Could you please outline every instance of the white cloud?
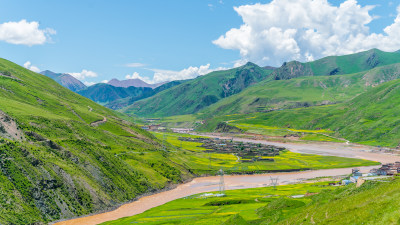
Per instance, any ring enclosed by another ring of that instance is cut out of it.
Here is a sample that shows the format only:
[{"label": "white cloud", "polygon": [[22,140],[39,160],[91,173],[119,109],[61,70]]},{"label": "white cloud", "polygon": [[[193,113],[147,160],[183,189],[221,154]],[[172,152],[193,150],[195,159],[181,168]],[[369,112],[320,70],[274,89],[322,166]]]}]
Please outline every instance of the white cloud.
[{"label": "white cloud", "polygon": [[139,74],[138,72],[135,72],[131,75],[126,75],[125,78],[128,79],[142,79],[142,78]]},{"label": "white cloud", "polygon": [[147,65],[145,64],[136,62],[134,63],[129,63],[124,65],[127,67],[132,67],[134,68],[139,67],[143,67]]},{"label": "white cloud", "polygon": [[84,69],[81,72],[67,73],[73,76],[74,77],[79,80],[83,80],[88,77],[93,78],[99,76],[95,72]]},{"label": "white cloud", "polygon": [[25,62],[23,66],[28,69],[34,72],[39,73],[40,71],[41,70],[37,67],[33,65],[32,65],[30,61],[26,61],[28,62]]},{"label": "white cloud", "polygon": [[202,65],[198,67],[195,67],[191,66],[185,69],[178,71],[169,70],[155,69],[147,69],[153,71],[154,73],[153,77],[151,78],[145,76],[141,76],[139,73],[135,72],[133,74],[124,76],[127,79],[139,79],[146,82],[147,83],[152,84],[166,82],[166,81],[181,80],[191,79],[214,71],[219,70],[228,69],[220,67],[214,69],[210,69],[210,64],[206,64],[208,65]]},{"label": "white cloud", "polygon": [[88,87],[93,85],[97,83],[93,82],[84,81],[83,83],[87,86],[88,86]]},{"label": "white cloud", "polygon": [[56,34],[56,31],[50,28],[39,29],[39,23],[35,21],[29,22],[25,20],[22,20],[18,22],[7,22],[0,24],[0,41],[4,41],[8,43],[20,45],[28,45],[28,46],[44,44],[50,40],[50,36]]},{"label": "white cloud", "polygon": [[212,42],[221,48],[239,50],[241,55],[239,62],[251,61],[261,65],[280,65],[283,61],[296,60],[305,61],[317,59],[329,55],[341,55],[377,48],[386,51],[394,51],[400,49],[400,8],[397,9],[398,13],[392,25],[385,28],[382,34],[371,33],[367,25],[376,18],[369,13],[375,6],[367,6],[363,7],[355,0],[346,0],[337,7],[332,5],[326,0],[275,0],[266,4],[244,5],[233,9],[242,17],[243,23],[239,28],[233,28]]},{"label": "white cloud", "polygon": [[108,80],[102,80],[101,83],[108,83]]},{"label": "white cloud", "polygon": [[165,70],[155,69],[151,69],[154,73],[153,79],[152,79],[151,83],[159,83],[167,81],[178,80],[183,80],[195,78],[199,76],[204,75],[213,71],[227,69],[221,67],[213,69],[210,69],[210,64],[206,64],[208,65],[202,65],[198,67],[195,67],[191,66],[185,69],[178,71]]},{"label": "white cloud", "polygon": [[133,72],[132,75],[129,75],[129,74],[124,77],[127,79],[139,79],[145,82],[151,84],[156,83],[158,82],[155,82],[151,79],[148,77],[142,76],[137,72]]}]

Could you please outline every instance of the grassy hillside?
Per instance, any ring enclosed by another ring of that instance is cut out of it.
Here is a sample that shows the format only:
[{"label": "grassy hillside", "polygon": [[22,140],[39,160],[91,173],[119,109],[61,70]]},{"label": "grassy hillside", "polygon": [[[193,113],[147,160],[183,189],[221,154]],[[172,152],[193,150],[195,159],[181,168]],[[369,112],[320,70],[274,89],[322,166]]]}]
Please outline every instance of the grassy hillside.
[{"label": "grassy hillside", "polygon": [[271,70],[264,69],[252,63],[249,63],[244,66],[229,70],[223,71],[218,71],[202,76],[161,92],[156,95],[146,99],[136,102],[132,105],[124,109],[123,112],[130,114],[135,114],[141,116],[168,116],[195,113],[203,108],[212,104],[222,99],[240,92],[247,87],[252,85],[266,78],[271,72]]},{"label": "grassy hillside", "polygon": [[[400,180],[396,178],[387,182],[368,181],[358,188],[353,184],[347,186],[337,187],[328,186],[326,182],[278,186],[276,188],[270,187],[226,191],[226,197],[217,197],[211,194],[198,194],[173,201],[147,211],[138,215],[104,223],[105,224],[130,224],[134,223],[149,224],[198,224],[280,224],[398,224],[400,220],[399,203],[400,195],[398,188],[400,184]],[[291,198],[291,196],[310,194],[314,195],[297,198]]]},{"label": "grassy hillside", "polygon": [[[400,121],[399,116],[400,108],[400,80],[395,80],[380,85],[371,89],[348,102],[340,104],[327,106],[322,106],[275,111],[267,113],[256,113],[252,115],[235,115],[233,124],[246,124],[249,126],[263,126],[312,130],[316,130],[321,129],[330,130],[332,135],[345,138],[353,142],[357,142],[372,145],[381,145],[395,147],[399,144],[400,136]],[[227,116],[212,119],[204,126],[209,130],[215,129],[215,124],[222,120],[233,120]]]},{"label": "grassy hillside", "polygon": [[133,124],[123,119],[123,115],[116,113],[62,87],[50,78],[30,71],[6,60],[0,58],[0,211],[0,224],[28,224],[36,222],[46,222],[90,213],[112,207],[119,203],[130,200],[142,193],[162,188],[191,176],[176,158],[178,153],[168,152],[169,146],[163,151],[161,142],[152,135],[140,129]]},{"label": "grassy hillside", "polygon": [[295,61],[285,63],[279,68],[274,71],[272,75],[275,80],[285,80],[297,77],[310,76],[336,75],[351,74],[372,69],[376,67],[392,64],[400,62],[400,53],[396,52],[386,52],[376,49],[371,49],[371,50],[354,54],[341,56],[329,56],[312,62],[302,63]]},{"label": "grassy hillside", "polygon": [[314,76],[294,78],[289,80],[274,80],[263,81],[237,94],[224,99],[202,110],[203,117],[208,117],[218,115],[224,115],[238,113],[260,112],[279,109],[305,107],[317,105],[340,103],[349,100],[373,87],[385,82],[400,78],[400,63],[384,66],[378,67],[370,70],[352,74],[329,76]]}]

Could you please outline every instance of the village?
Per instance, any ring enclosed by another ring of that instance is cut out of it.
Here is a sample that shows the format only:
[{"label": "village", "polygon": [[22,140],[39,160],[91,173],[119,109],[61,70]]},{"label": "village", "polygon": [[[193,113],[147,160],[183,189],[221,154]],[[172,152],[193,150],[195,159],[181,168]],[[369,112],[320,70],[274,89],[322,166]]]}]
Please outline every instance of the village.
[{"label": "village", "polygon": [[360,186],[367,180],[378,180],[386,178],[388,178],[395,175],[400,174],[400,162],[398,161],[394,163],[383,164],[380,168],[377,168],[371,169],[369,173],[361,173],[359,169],[357,168],[352,169],[352,173],[349,179],[345,179],[340,182],[341,185],[347,185],[352,183],[356,183],[358,187],[359,186]]},{"label": "village", "polygon": [[239,157],[241,162],[267,161],[273,162],[275,160],[272,157],[279,155],[280,151],[286,150],[285,148],[268,145],[259,144],[251,143],[246,143],[229,140],[216,139],[206,138],[198,138],[180,137],[179,140],[186,141],[202,143],[201,147],[208,149],[204,152],[235,154],[238,158]]}]

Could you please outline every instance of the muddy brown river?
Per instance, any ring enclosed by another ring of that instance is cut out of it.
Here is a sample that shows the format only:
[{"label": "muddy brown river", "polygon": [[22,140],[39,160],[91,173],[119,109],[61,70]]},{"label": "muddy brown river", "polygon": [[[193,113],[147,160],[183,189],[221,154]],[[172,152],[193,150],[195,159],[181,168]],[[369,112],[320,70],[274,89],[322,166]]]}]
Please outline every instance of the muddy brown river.
[{"label": "muddy brown river", "polygon": [[[192,181],[178,186],[174,189],[141,198],[137,201],[125,204],[115,210],[108,212],[69,220],[55,223],[57,225],[93,225],[120,218],[135,215],[157,206],[161,205],[173,200],[198,193],[213,191],[217,191],[219,187],[219,177],[215,176],[203,177],[193,179]],[[323,155],[337,156],[353,158],[358,158],[377,161],[385,163],[400,161],[400,157],[392,154],[388,154],[377,152],[377,149],[369,146],[355,145],[343,143],[314,143],[310,144],[300,143],[282,143],[248,139],[234,138],[237,141],[250,142],[267,144],[284,147],[294,152]],[[340,169],[334,169],[318,170],[295,172],[246,175],[226,175],[224,178],[226,190],[261,187],[270,186],[270,177],[278,177],[278,184],[281,185],[295,183],[308,179],[325,176],[335,176],[349,174],[352,168],[344,168]],[[362,167],[361,170],[365,173],[376,166],[370,167]],[[208,136],[212,137],[227,138],[231,139],[230,137]]]}]

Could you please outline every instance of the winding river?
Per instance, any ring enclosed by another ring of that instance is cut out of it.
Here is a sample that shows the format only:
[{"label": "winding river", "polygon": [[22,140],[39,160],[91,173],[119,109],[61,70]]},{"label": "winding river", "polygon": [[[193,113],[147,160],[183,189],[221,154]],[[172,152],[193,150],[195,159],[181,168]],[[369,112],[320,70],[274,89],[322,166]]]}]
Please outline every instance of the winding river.
[{"label": "winding river", "polygon": [[[161,205],[173,200],[198,193],[213,191],[217,191],[219,187],[219,177],[214,176],[208,177],[201,177],[193,179],[192,181],[178,186],[174,189],[141,198],[137,201],[125,204],[117,209],[112,211],[55,223],[57,225],[93,225],[112,220],[115,220],[123,217],[136,215],[154,207]],[[387,163],[400,161],[400,156],[380,152],[375,148],[367,146],[339,143],[313,143],[309,144],[303,143],[285,143],[257,140],[237,138],[232,138],[237,141],[260,143],[284,147],[294,152],[323,155],[337,156],[378,161],[382,163]],[[335,176],[349,174],[352,168],[343,168],[341,169],[331,169],[281,173],[258,174],[252,175],[226,175],[224,178],[226,190],[262,187],[270,185],[270,177],[278,177],[278,185],[294,183],[304,180],[324,176]],[[365,173],[376,166],[370,167],[362,167],[361,170]],[[229,137],[222,137],[209,135],[210,137],[227,138],[232,139]]]}]

